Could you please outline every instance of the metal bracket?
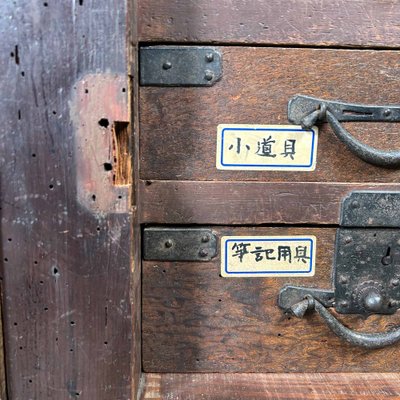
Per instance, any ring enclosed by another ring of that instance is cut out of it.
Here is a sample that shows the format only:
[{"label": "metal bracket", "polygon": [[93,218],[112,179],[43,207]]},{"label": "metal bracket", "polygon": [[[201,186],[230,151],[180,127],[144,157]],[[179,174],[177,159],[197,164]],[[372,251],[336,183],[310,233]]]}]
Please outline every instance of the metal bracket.
[{"label": "metal bracket", "polygon": [[210,229],[198,228],[173,228],[149,227],[144,229],[143,238],[143,259],[148,260],[173,261],[210,261],[217,253],[217,240],[216,236]]},{"label": "metal bracket", "polygon": [[143,86],[213,86],[222,76],[222,56],[215,48],[211,47],[179,46],[151,46],[140,48],[140,84]]}]

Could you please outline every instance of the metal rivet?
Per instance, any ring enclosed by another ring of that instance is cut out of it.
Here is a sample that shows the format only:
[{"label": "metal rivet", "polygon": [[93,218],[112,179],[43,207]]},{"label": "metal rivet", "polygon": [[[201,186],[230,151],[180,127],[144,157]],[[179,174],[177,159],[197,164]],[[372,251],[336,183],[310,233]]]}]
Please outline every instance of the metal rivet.
[{"label": "metal rivet", "polygon": [[364,299],[364,303],[366,308],[369,310],[374,312],[378,312],[382,308],[383,302],[383,298],[381,294],[375,290],[370,290],[366,295]]},{"label": "metal rivet", "polygon": [[392,279],[391,281],[391,285],[394,286],[398,286],[400,284],[400,280],[398,279]]},{"label": "metal rivet", "polygon": [[165,247],[168,248],[172,247],[173,243],[172,240],[168,239],[165,243]]},{"label": "metal rivet", "polygon": [[202,242],[205,243],[209,242],[210,238],[208,235],[204,235],[201,239]]},{"label": "metal rivet", "polygon": [[167,61],[168,62],[164,62],[162,67],[163,67],[164,70],[167,70],[171,68],[172,66],[171,62]]},{"label": "metal rivet", "polygon": [[214,75],[212,71],[207,70],[205,73],[205,78],[207,81],[211,81],[214,77]]},{"label": "metal rivet", "polygon": [[385,109],[383,113],[384,113],[384,116],[388,117],[389,116],[393,113],[392,112],[390,109]]},{"label": "metal rivet", "polygon": [[383,265],[388,265],[392,263],[392,257],[390,256],[384,256],[381,261]]},{"label": "metal rivet", "polygon": [[207,62],[212,62],[214,59],[214,54],[212,53],[208,53],[205,58]]},{"label": "metal rivet", "polygon": [[199,254],[201,257],[207,257],[208,255],[208,251],[205,249],[200,249]]},{"label": "metal rivet", "polygon": [[339,278],[339,282],[342,284],[347,284],[348,282],[348,281],[347,277],[343,276],[340,276]]},{"label": "metal rivet", "polygon": [[345,301],[341,301],[339,304],[339,306],[344,308],[348,307],[349,303],[348,302],[344,300]]},{"label": "metal rivet", "polygon": [[356,209],[360,207],[360,203],[359,202],[355,200],[355,201],[352,202],[351,207],[354,209]]},{"label": "metal rivet", "polygon": [[344,238],[344,242],[347,244],[351,243],[352,242],[352,238],[351,236],[347,236]]}]

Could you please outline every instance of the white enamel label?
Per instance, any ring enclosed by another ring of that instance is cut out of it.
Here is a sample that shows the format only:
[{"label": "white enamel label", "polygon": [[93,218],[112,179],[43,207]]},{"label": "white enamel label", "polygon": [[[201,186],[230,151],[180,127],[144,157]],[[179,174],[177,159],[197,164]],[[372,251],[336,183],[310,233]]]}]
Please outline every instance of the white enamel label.
[{"label": "white enamel label", "polygon": [[315,236],[256,236],[252,237],[244,236],[225,236],[221,238],[221,275],[225,277],[286,277],[290,276],[297,277],[306,277],[315,275],[316,241]]},{"label": "white enamel label", "polygon": [[218,125],[217,140],[217,152],[216,163],[217,169],[234,170],[270,170],[293,171],[315,171],[316,164],[318,135],[318,128],[314,127],[308,131],[297,125],[222,125]]}]

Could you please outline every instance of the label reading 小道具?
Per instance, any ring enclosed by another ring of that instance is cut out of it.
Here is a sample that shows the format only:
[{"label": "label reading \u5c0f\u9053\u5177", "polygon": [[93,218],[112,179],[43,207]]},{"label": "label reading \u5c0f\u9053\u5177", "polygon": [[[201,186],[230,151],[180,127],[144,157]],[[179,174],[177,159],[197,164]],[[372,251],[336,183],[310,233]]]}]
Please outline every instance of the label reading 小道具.
[{"label": "label reading \u5c0f\u9053\u5177", "polygon": [[318,127],[306,130],[296,125],[226,125],[222,124],[218,126],[217,139],[217,152],[216,163],[217,169],[226,170],[261,170],[302,171],[315,171],[316,163],[318,136]]},{"label": "label reading \u5c0f\u9053\u5177", "polygon": [[310,236],[306,235],[304,236],[225,236],[221,238],[221,275],[225,277],[286,277],[290,276],[301,277],[307,277],[315,275],[316,241],[315,236]]}]

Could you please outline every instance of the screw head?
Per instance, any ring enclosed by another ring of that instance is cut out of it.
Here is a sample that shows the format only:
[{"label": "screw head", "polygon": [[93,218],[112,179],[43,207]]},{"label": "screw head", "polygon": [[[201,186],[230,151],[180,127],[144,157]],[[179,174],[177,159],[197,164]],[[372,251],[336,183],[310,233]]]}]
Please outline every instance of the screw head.
[{"label": "screw head", "polygon": [[165,247],[167,248],[171,248],[173,245],[173,241],[170,239],[168,239],[165,243]]},{"label": "screw head", "polygon": [[205,74],[204,78],[208,81],[211,81],[214,77],[214,75],[212,71],[207,70],[205,73]]},{"label": "screw head", "polygon": [[339,278],[339,283],[343,284],[347,284],[348,282],[348,280],[346,276],[341,275]]},{"label": "screw head", "polygon": [[214,59],[214,55],[213,53],[210,53],[206,54],[205,58],[207,62],[212,62]]},{"label": "screw head", "polygon": [[348,301],[344,300],[340,302],[339,305],[339,306],[344,308],[348,307],[349,304]]},{"label": "screw head", "polygon": [[201,257],[207,257],[208,255],[208,251],[205,249],[200,249],[199,254]]},{"label": "screw head", "polygon": [[351,203],[351,207],[354,209],[358,209],[360,207],[360,203],[356,200],[355,200]]},{"label": "screw head", "polygon": [[389,109],[385,109],[383,113],[385,115],[383,116],[389,117],[392,113],[393,112]]},{"label": "screw head", "polygon": [[209,242],[210,238],[209,235],[205,235],[203,236],[202,236],[201,240],[204,244],[205,243]]},{"label": "screw head", "polygon": [[166,61],[165,63],[164,61],[162,68],[165,70],[167,70],[171,68],[172,67],[172,63],[168,61]]},{"label": "screw head", "polygon": [[396,278],[391,280],[391,285],[394,286],[398,286],[400,284],[400,280]]},{"label": "screw head", "polygon": [[350,236],[346,236],[344,239],[344,243],[348,244],[352,242],[352,237]]}]

